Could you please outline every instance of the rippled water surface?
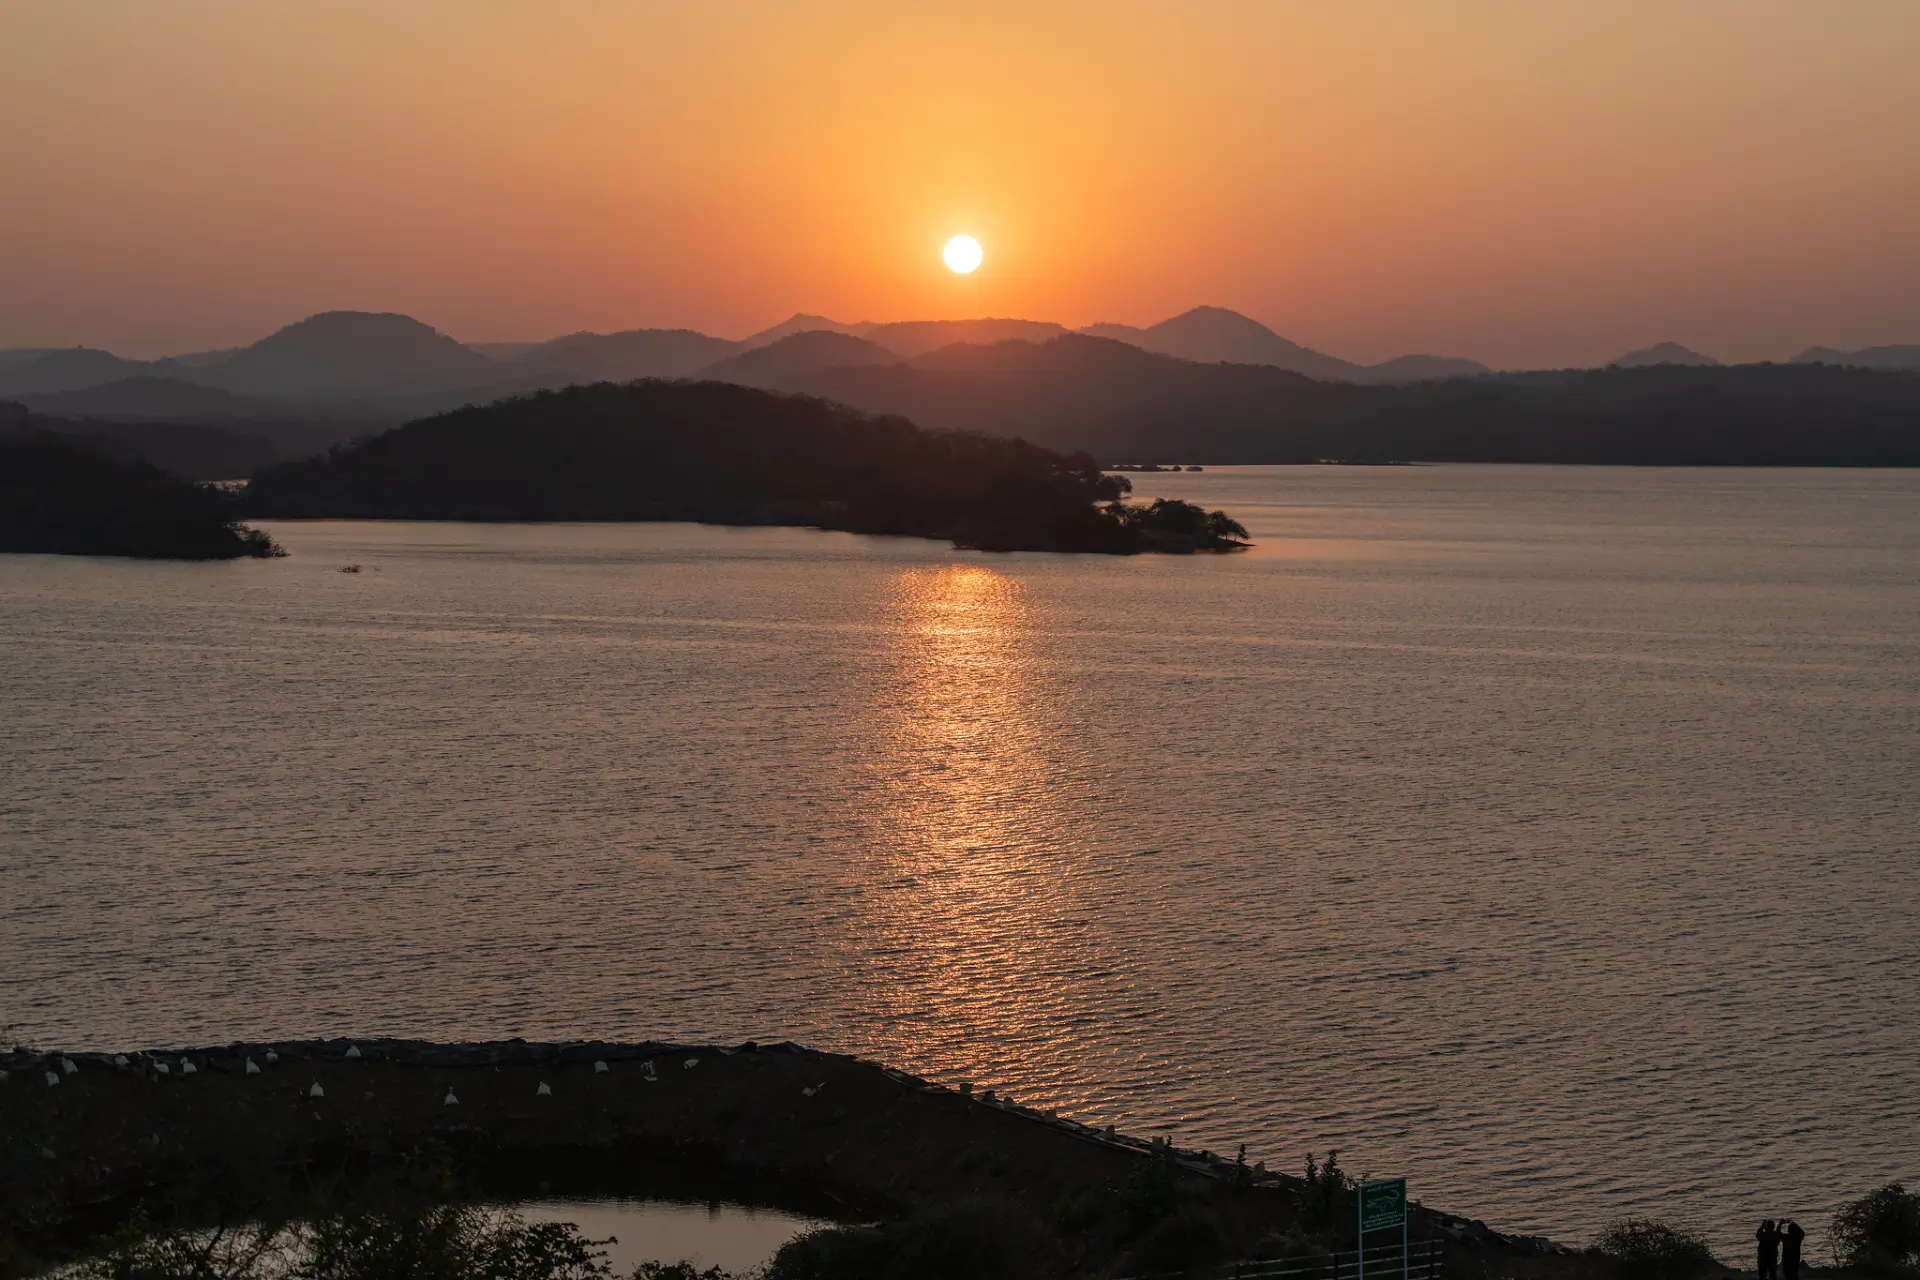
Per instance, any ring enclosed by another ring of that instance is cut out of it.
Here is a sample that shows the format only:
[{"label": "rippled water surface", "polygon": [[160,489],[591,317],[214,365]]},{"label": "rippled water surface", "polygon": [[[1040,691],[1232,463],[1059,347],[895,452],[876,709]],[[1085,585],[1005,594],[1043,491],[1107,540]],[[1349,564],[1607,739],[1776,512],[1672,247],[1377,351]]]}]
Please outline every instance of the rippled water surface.
[{"label": "rippled water surface", "polygon": [[1509,1226],[1580,1240],[1610,1215],[1644,1209],[1692,1219],[1731,1245],[1764,1213],[1819,1218],[1837,1200],[1920,1167],[1920,474],[1426,467],[1217,470],[1142,483],[1232,509],[1261,543],[1235,558],[978,556],[922,541],[688,526],[274,525],[290,559],[218,566],[0,556],[0,1021],[37,1044],[120,1046],[314,1034],[803,1040],[997,1087],[1084,1118],[1291,1165],[1332,1143],[1357,1170],[1411,1176],[1415,1195]]}]

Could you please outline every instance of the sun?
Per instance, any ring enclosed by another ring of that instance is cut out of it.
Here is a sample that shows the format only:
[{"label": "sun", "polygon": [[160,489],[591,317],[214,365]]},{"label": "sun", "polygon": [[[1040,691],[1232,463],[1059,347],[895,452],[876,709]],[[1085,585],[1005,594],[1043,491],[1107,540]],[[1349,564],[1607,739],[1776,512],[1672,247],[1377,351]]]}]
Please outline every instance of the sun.
[{"label": "sun", "polygon": [[959,274],[970,274],[980,266],[983,260],[983,251],[978,241],[967,235],[956,235],[944,245],[943,256],[946,266],[952,271]]}]

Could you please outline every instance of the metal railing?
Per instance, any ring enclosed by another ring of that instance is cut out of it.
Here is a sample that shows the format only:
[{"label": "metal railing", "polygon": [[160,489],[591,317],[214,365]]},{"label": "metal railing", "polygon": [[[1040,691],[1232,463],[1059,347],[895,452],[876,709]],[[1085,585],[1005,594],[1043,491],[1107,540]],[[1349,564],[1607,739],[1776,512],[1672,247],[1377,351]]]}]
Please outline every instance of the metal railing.
[{"label": "metal railing", "polygon": [[1417,1280],[1437,1280],[1445,1274],[1442,1242],[1436,1240],[1410,1241],[1403,1252],[1400,1242],[1355,1251],[1298,1257],[1247,1260],[1202,1270],[1158,1273],[1130,1277],[1126,1280],[1361,1280],[1362,1275],[1380,1280],[1400,1280],[1404,1276]]}]

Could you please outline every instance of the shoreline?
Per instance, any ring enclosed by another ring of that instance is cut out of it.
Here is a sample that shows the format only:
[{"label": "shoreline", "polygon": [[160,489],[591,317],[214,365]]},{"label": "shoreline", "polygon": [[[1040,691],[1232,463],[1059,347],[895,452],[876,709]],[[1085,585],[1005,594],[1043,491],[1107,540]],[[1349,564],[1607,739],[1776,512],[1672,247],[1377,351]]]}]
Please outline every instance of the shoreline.
[{"label": "shoreline", "polygon": [[[1207,1152],[1173,1147],[918,1077],[879,1063],[783,1043],[722,1046],[656,1042],[454,1042],[332,1039],[112,1053],[20,1050],[0,1057],[0,1119],[0,1274],[22,1274],[25,1260],[70,1251],[154,1196],[177,1204],[327,1169],[366,1171],[428,1147],[448,1153],[464,1185],[503,1187],[544,1170],[578,1185],[582,1176],[609,1195],[608,1180],[663,1186],[741,1187],[749,1202],[838,1207],[841,1221],[890,1220],[978,1199],[1032,1206],[1063,1205],[1113,1193],[1155,1165],[1249,1241],[1297,1226],[1301,1179]],[[1444,1245],[1451,1274],[1573,1275],[1581,1254],[1544,1238],[1509,1235],[1414,1202],[1412,1235]],[[1125,1255],[1089,1245],[1081,1274],[1113,1274]]]}]

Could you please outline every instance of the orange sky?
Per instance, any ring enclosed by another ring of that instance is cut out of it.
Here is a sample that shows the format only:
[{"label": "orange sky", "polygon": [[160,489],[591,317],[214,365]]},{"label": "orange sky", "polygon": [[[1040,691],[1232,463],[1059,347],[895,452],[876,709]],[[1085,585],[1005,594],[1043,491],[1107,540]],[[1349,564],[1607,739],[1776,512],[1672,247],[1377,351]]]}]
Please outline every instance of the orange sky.
[{"label": "orange sky", "polygon": [[[242,342],[317,309],[403,310],[463,339],[539,338],[571,330],[683,325],[735,336],[804,310],[857,320],[992,314],[1148,323],[1201,302],[1235,307],[1303,343],[1363,361],[1420,349],[1513,366],[1589,362],[1668,337],[1729,358],[1786,357],[1802,347],[1920,340],[1920,2],[1773,3],[1768,0],[1474,0],[917,3],[696,0],[0,0],[0,346],[81,343],[143,356]],[[982,240],[988,263],[964,281],[941,268],[939,245],[957,230]]]}]

